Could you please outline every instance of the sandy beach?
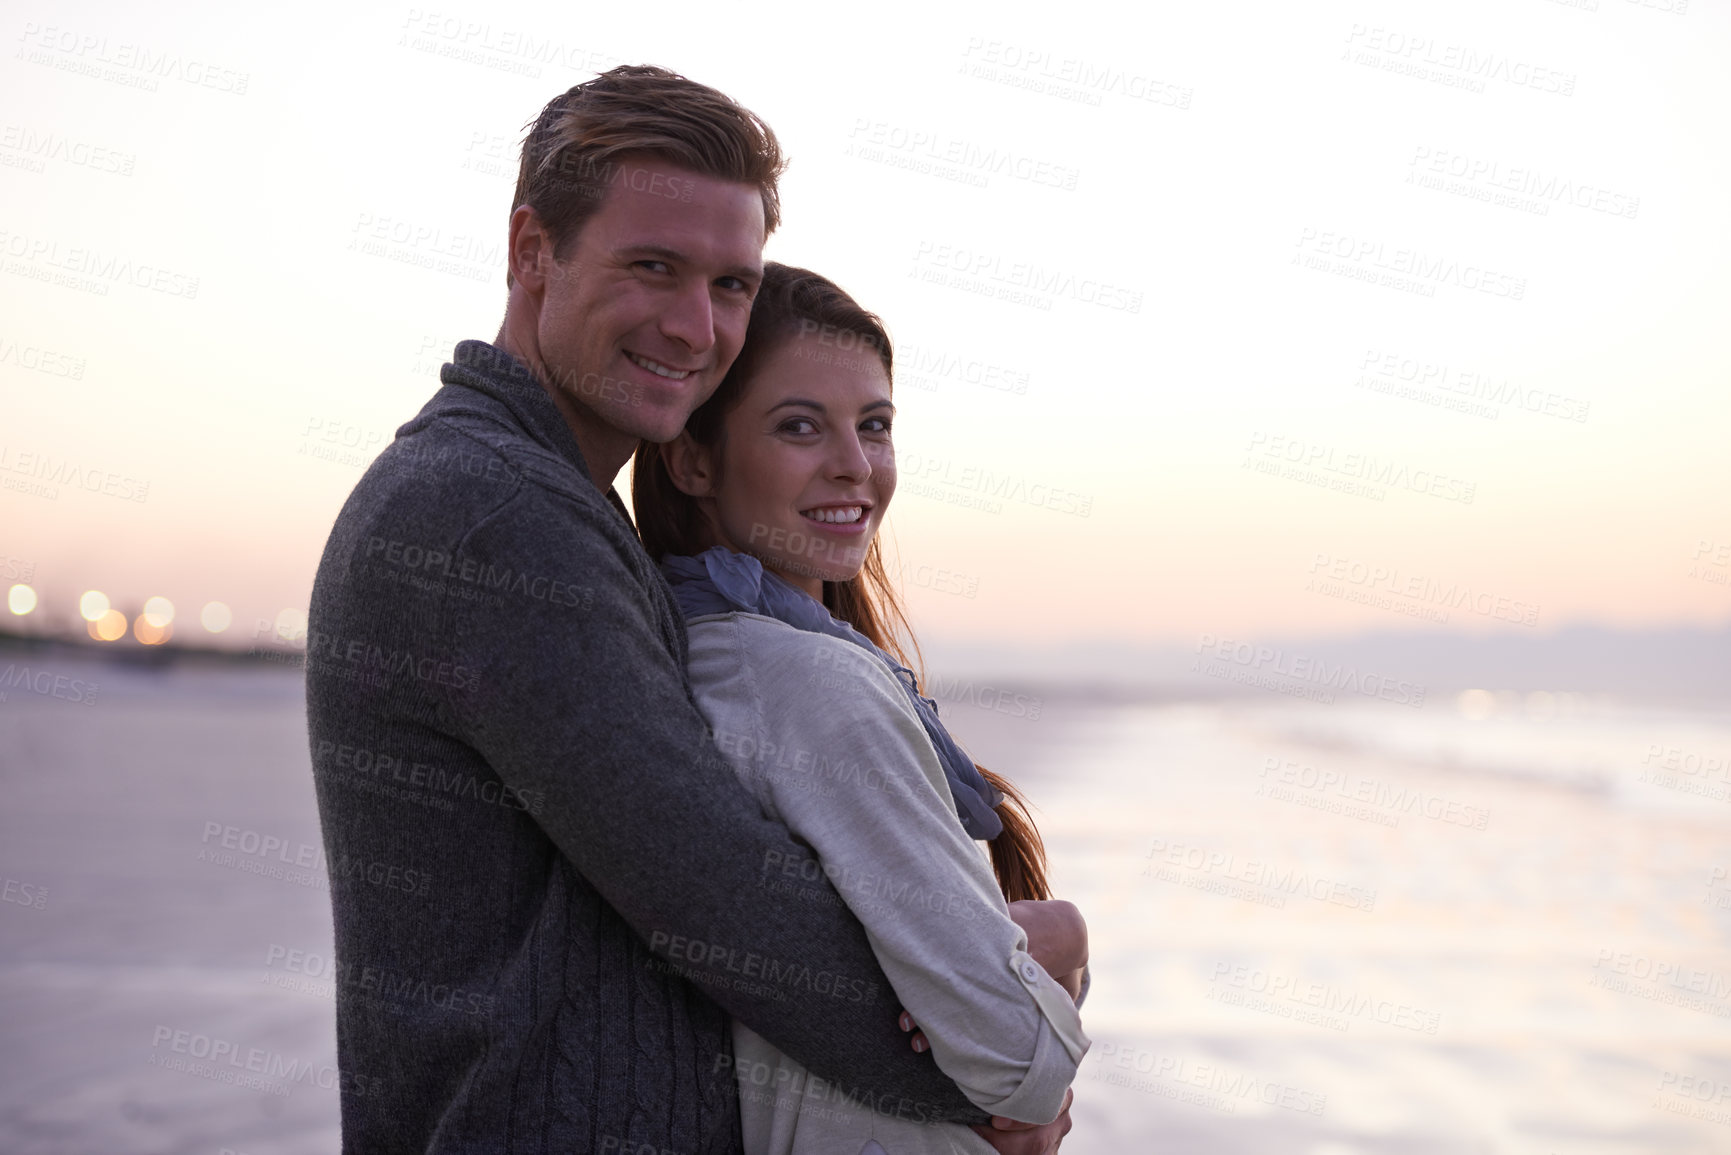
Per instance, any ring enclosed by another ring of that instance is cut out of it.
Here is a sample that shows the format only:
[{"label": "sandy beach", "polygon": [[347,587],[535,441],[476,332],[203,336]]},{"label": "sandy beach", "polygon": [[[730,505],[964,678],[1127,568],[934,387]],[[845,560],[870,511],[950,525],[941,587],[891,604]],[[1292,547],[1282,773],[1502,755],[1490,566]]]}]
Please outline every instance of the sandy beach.
[{"label": "sandy beach", "polygon": [[[1701,1154],[1731,1149],[1731,817],[1726,784],[1731,719],[1588,699],[1438,700],[1418,711],[1378,702],[1320,704],[1270,694],[1104,706],[1054,690],[1021,717],[955,702],[944,713],[978,759],[1022,783],[1038,803],[1061,891],[1089,915],[1095,977],[1084,1020],[1095,1043],[1079,1078],[1068,1152]],[[56,658],[46,665],[101,686],[90,705],[14,690],[0,706],[0,874],[0,1014],[10,1043],[0,1061],[0,1148],[21,1155],[87,1151],[277,1155],[338,1149],[329,902],[311,858],[319,844],[297,670],[271,667],[137,669]]]}]

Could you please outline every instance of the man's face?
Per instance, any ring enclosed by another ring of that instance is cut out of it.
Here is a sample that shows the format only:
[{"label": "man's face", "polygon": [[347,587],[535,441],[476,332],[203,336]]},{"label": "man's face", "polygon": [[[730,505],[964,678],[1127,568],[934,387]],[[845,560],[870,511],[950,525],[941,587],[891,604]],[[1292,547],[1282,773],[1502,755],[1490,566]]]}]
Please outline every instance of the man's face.
[{"label": "man's face", "polygon": [[621,158],[602,205],[564,245],[564,255],[548,265],[537,335],[541,365],[561,393],[615,434],[662,443],[677,436],[691,413],[713,393],[741,347],[761,274],[765,227],[761,195],[755,186],[704,176],[657,158]]}]

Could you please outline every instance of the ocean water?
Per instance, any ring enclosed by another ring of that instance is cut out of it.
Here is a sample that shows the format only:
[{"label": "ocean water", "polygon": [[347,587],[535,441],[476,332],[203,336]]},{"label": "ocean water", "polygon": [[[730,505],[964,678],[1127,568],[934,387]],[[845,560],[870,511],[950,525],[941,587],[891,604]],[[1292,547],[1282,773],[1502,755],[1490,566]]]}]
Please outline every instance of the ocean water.
[{"label": "ocean water", "polygon": [[[1093,987],[1084,1017],[1094,1045],[1078,1080],[1068,1153],[1606,1153],[1731,1151],[1731,716],[1551,696],[1439,699],[1419,711],[1379,702],[1322,704],[1267,695],[1106,705],[1056,690],[1016,716],[954,702],[944,712],[976,757],[1016,779],[1034,798],[1061,894],[1078,902],[1090,921]],[[317,876],[293,863],[320,842],[308,770],[298,670],[132,669],[54,659],[42,665],[101,685],[93,706],[13,689],[0,704],[0,1024],[0,1150],[21,1155],[57,1152],[324,1153],[338,1148],[328,900]],[[249,1086],[223,1081],[198,1049],[260,1050],[280,1076]],[[223,851],[223,839],[275,840],[271,856]]]},{"label": "ocean water", "polygon": [[1085,1018],[1095,1045],[1083,1067],[1066,1152],[1226,1152],[1340,1155],[1351,1152],[1731,1152],[1731,803],[1726,802],[1731,718],[1543,697],[1487,704],[1486,694],[1417,711],[1380,703],[1327,705],[1269,697],[1109,708],[1049,704],[1037,721],[952,715],[980,761],[996,760],[1037,797],[1061,892],[1080,903],[1090,922],[1094,983]]}]

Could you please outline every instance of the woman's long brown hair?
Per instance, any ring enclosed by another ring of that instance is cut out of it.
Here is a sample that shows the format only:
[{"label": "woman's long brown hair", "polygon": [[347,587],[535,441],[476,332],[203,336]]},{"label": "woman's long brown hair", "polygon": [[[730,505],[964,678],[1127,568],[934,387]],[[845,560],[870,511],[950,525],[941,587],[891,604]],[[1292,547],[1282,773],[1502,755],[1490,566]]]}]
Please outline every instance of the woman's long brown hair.
[{"label": "woman's long brown hair", "polygon": [[[689,419],[685,431],[719,460],[724,450],[724,418],[743,396],[745,385],[772,352],[803,334],[819,334],[823,350],[838,358],[877,356],[893,383],[893,351],[883,323],[832,282],[809,270],[768,262],[740,353],[714,394]],[[696,555],[712,544],[699,501],[675,487],[657,445],[645,442],[635,454],[632,483],[633,505],[642,541],[651,558]],[[823,581],[824,608],[924,677],[920,652],[899,597],[885,567],[879,541],[874,537],[858,574],[844,582]],[[975,764],[984,779],[1005,796],[996,809],[1004,830],[989,842],[990,858],[1000,887],[1008,901],[1051,898],[1044,845],[1022,794],[1002,776]]]}]

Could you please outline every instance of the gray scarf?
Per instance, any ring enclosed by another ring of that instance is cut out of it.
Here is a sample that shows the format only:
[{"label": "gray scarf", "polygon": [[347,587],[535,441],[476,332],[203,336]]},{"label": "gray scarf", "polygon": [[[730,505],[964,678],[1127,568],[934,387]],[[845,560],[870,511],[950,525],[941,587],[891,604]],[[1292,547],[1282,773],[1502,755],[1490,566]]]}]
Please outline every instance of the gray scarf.
[{"label": "gray scarf", "polygon": [[685,618],[741,611],[773,618],[799,629],[843,639],[872,653],[890,669],[906,693],[934,747],[949,784],[962,827],[974,839],[990,840],[1002,832],[1002,823],[994,809],[1004,796],[984,780],[972,760],[957,746],[938,717],[936,702],[920,695],[914,673],[851,626],[831,616],[821,603],[764,568],[756,558],[716,546],[697,556],[669,556],[660,564],[677,602]]}]

